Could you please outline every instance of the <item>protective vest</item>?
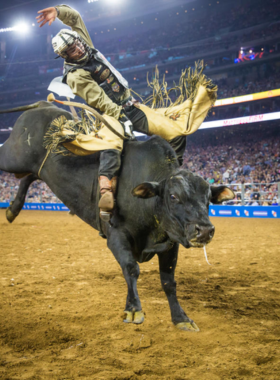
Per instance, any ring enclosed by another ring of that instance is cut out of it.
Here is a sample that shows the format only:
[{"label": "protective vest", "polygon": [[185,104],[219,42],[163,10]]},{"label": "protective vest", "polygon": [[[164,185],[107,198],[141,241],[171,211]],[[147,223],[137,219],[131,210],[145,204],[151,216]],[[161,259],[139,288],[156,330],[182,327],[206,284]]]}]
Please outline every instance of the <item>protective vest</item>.
[{"label": "protective vest", "polygon": [[75,71],[78,69],[89,71],[94,81],[97,82],[111,100],[118,105],[122,105],[126,103],[130,98],[122,99],[125,92],[128,88],[128,83],[123,77],[108,61],[97,49],[91,49],[91,58],[84,64],[80,63],[78,64],[65,62],[64,65],[63,79],[63,83],[67,83],[67,73]]}]

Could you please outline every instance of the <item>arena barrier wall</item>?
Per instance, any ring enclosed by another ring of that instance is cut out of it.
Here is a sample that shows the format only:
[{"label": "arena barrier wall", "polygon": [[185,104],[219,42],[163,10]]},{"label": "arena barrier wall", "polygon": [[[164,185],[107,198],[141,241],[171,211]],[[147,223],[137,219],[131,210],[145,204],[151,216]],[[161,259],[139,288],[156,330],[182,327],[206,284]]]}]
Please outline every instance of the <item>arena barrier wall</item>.
[{"label": "arena barrier wall", "polygon": [[[216,217],[233,217],[256,218],[280,218],[280,207],[278,206],[223,206],[211,205],[209,208],[209,216]],[[23,209],[26,210],[35,210],[58,211],[70,211],[64,204],[58,203],[25,203]],[[9,203],[0,203],[0,208],[7,208],[9,205]]]},{"label": "arena barrier wall", "polygon": [[[23,207],[23,210],[37,210],[56,211],[69,211],[69,210],[64,204],[60,203],[25,203]],[[9,205],[9,203],[0,203],[0,208],[7,208]]]},{"label": "arena barrier wall", "polygon": [[224,217],[234,217],[255,218],[280,218],[280,206],[223,206],[211,205],[209,208],[209,216]]}]

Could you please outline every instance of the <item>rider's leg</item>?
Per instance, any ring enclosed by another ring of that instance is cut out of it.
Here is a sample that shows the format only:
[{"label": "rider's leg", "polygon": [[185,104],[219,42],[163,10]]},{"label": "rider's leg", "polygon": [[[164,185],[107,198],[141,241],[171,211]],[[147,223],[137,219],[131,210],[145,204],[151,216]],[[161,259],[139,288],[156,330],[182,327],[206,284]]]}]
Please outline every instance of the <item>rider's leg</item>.
[{"label": "rider's leg", "polygon": [[[125,112],[133,124],[133,128],[135,131],[149,135],[152,135],[149,132],[149,127],[147,118],[144,112],[140,109],[134,106],[125,107]],[[179,135],[172,138],[168,138],[168,134],[161,135],[161,133],[155,133],[167,140],[171,146],[175,150],[180,166],[181,166],[183,162],[183,156],[186,146],[186,135]]]},{"label": "rider's leg", "polygon": [[114,194],[116,193],[117,181],[119,171],[121,164],[121,152],[117,150],[108,150],[102,151],[100,155],[99,178],[100,191],[101,197],[99,201],[100,215],[104,217],[107,221],[109,215],[112,211],[114,207]]},{"label": "rider's leg", "polygon": [[186,145],[186,136],[178,136],[168,141],[169,143],[176,153],[178,162],[181,167],[183,163],[183,156],[185,151]]}]

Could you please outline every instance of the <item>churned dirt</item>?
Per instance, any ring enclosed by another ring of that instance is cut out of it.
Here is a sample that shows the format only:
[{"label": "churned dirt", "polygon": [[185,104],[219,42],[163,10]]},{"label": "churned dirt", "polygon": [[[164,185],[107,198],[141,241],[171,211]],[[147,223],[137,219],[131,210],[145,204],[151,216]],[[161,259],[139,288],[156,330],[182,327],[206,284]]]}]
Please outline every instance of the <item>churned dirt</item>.
[{"label": "churned dirt", "polygon": [[208,257],[211,267],[205,262],[203,249],[188,249],[180,248],[179,261],[176,272],[178,297],[183,308],[202,330],[198,334],[179,330],[172,325],[167,301],[160,285],[157,257],[140,266],[141,272],[138,287],[146,319],[143,325],[126,324],[122,322],[126,295],[126,284],[120,268],[106,245],[106,241],[99,237],[97,232],[78,219],[63,212],[22,211],[12,226],[6,222],[4,210],[0,210],[0,379],[66,379],[132,379],[209,380],[224,379],[280,379],[280,299],[279,294],[280,220],[213,218],[216,229],[214,240],[208,247]]}]

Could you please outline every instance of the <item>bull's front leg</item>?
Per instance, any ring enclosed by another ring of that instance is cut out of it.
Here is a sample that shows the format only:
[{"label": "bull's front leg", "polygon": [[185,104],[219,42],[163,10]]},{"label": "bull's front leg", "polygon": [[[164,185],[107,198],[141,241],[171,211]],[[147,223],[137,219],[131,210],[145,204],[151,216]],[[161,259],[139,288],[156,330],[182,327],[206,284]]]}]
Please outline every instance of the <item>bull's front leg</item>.
[{"label": "bull's front leg", "polygon": [[191,331],[200,331],[195,322],[189,318],[181,307],[178,301],[176,293],[176,282],[174,278],[174,275],[177,262],[178,252],[178,244],[175,244],[168,252],[164,253],[158,254],[159,260],[159,264],[161,283],[167,297],[169,303],[171,314],[172,321],[179,329]]},{"label": "bull's front leg", "polygon": [[132,253],[131,246],[125,233],[121,232],[114,228],[109,228],[108,233],[108,237],[107,244],[109,249],[111,250],[121,267],[127,284],[128,290],[126,304],[124,312],[126,316],[123,322],[129,323],[133,323],[138,324],[143,323],[144,319],[144,314],[142,311],[141,303],[139,297],[137,289],[137,280],[139,276],[140,272],[139,266],[134,258]]}]

